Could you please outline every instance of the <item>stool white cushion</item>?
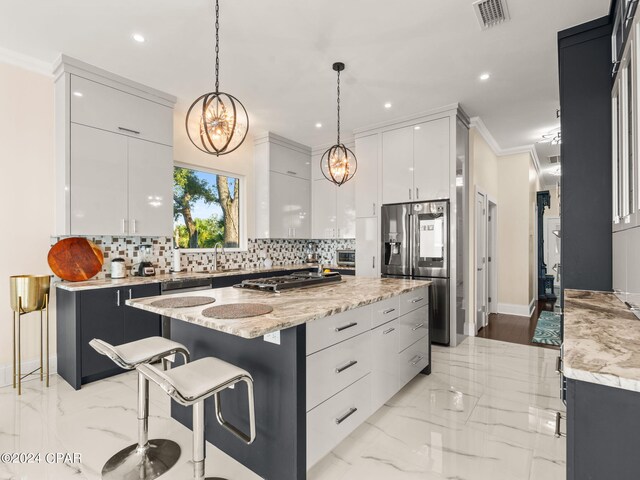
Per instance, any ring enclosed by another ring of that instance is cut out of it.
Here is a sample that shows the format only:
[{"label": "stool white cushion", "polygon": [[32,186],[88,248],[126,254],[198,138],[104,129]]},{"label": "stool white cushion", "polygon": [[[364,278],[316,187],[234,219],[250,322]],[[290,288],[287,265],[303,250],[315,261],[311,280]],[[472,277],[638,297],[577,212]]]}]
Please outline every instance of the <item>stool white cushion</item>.
[{"label": "stool white cushion", "polygon": [[98,339],[93,339],[89,343],[95,350],[102,354],[107,356],[120,366],[127,369],[133,369],[141,364],[150,362],[167,356],[178,351],[185,351],[185,347],[180,343],[161,337],[157,336],[139,340],[116,346],[111,345],[108,343]]}]

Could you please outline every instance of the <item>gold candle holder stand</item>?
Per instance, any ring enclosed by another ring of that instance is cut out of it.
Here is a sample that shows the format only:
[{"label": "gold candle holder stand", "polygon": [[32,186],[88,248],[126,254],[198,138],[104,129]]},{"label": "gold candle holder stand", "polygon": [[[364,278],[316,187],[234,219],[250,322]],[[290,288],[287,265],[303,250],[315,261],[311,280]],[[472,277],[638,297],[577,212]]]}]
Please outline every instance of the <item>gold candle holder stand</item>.
[{"label": "gold candle holder stand", "polygon": [[[13,388],[18,388],[18,396],[22,393],[21,384],[23,379],[39,373],[41,382],[46,379],[46,386],[49,387],[49,309],[50,275],[18,275],[10,277],[10,291],[11,307],[13,311]],[[22,375],[21,347],[21,326],[22,316],[33,312],[40,312],[40,366],[27,374]],[[46,318],[46,328],[43,324],[43,317]]]}]

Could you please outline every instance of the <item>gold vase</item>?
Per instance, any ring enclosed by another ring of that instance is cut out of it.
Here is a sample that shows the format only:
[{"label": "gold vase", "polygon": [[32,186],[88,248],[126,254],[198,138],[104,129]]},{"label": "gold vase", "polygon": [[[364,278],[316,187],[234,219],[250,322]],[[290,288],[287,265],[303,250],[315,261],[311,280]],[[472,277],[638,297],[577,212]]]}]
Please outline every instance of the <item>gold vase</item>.
[{"label": "gold vase", "polygon": [[50,290],[50,275],[17,275],[10,277],[10,295],[11,307],[14,312],[23,314],[44,309],[46,304],[46,298]]}]

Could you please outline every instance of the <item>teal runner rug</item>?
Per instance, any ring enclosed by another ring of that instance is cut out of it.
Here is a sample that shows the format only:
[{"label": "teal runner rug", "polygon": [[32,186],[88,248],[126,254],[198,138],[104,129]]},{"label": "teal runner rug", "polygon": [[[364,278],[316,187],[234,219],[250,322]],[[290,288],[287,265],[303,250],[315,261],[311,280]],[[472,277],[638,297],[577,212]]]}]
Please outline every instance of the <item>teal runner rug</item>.
[{"label": "teal runner rug", "polygon": [[548,311],[541,311],[532,340],[532,342],[550,345],[559,346],[561,345],[561,333],[560,331],[561,327],[560,314]]}]

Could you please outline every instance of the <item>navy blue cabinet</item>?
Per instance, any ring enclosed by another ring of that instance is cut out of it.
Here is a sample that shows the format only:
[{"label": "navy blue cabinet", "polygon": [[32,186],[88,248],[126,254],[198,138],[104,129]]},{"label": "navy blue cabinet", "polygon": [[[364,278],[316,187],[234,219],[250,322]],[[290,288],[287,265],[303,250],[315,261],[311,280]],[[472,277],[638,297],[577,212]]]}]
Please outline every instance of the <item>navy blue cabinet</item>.
[{"label": "navy blue cabinet", "polygon": [[[131,307],[125,305],[123,308],[124,312],[124,319],[123,326],[124,330],[123,337],[124,343],[130,342],[144,338],[161,335],[161,329],[160,316],[156,314]],[[143,285],[128,287],[122,289],[126,299],[147,297],[159,295],[159,286],[156,284]]]}]

